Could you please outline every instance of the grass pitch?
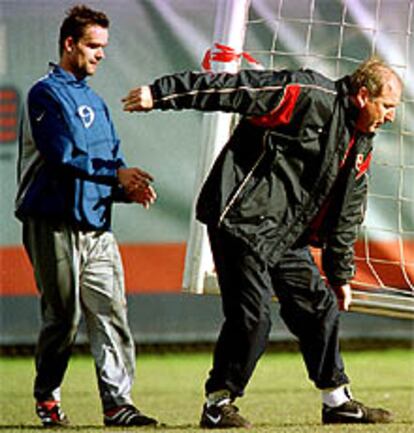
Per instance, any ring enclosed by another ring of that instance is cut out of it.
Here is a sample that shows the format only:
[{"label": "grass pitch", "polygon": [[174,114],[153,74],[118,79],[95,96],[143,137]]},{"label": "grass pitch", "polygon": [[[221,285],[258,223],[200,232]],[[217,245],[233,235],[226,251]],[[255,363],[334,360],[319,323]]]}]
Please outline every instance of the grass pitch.
[{"label": "grass pitch", "polygon": [[[295,433],[342,432],[403,433],[414,432],[414,351],[401,349],[363,352],[344,352],[347,371],[353,382],[353,391],[355,398],[370,404],[386,407],[395,413],[396,422],[386,425],[359,425],[321,426],[320,421],[320,397],[307,378],[300,355],[295,353],[268,353],[261,360],[244,398],[236,401],[242,412],[254,425],[253,433]],[[201,431],[198,425],[203,398],[203,384],[211,364],[211,354],[199,353],[183,353],[179,354],[145,354],[138,357],[136,381],[133,395],[136,405],[144,412],[157,418],[162,424],[156,428],[140,428],[141,431],[178,432],[192,433]],[[34,413],[34,403],[31,395],[34,372],[33,359],[2,357],[0,361],[0,432],[12,433],[17,432],[37,433],[43,430]],[[62,391],[63,406],[72,423],[69,431],[78,431],[84,433],[134,431],[138,428],[107,428],[103,426],[92,357],[76,355],[72,358]]]}]

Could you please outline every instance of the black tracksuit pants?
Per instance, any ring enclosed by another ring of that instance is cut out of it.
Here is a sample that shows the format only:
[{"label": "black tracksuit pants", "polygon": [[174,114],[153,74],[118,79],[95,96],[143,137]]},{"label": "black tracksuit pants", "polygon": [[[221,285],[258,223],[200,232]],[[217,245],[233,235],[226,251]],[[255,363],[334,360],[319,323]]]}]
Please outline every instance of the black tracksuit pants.
[{"label": "black tracksuit pants", "polygon": [[246,246],[219,229],[209,227],[209,235],[221,292],[223,309],[225,319],[215,348],[213,366],[205,387],[207,393],[225,389],[230,390],[233,397],[241,396],[253,372],[258,360],[265,350],[271,326],[270,315],[270,303],[274,293],[278,297],[280,305],[280,314],[290,331],[297,337],[310,379],[321,389],[335,387],[348,383],[339,349],[339,313],[335,294],[324,282],[307,246],[291,248],[275,267],[270,267],[251,253]]}]

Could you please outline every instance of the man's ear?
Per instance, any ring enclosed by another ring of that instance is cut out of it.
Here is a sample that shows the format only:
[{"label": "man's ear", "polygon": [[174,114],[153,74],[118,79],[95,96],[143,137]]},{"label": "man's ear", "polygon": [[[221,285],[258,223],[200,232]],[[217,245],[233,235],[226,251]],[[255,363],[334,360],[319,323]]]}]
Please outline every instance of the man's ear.
[{"label": "man's ear", "polygon": [[370,95],[368,89],[364,86],[362,86],[358,91],[358,92],[355,97],[355,100],[357,104],[358,108],[363,108],[366,104],[369,99],[370,99]]},{"label": "man's ear", "polygon": [[71,53],[73,51],[74,45],[74,40],[72,36],[70,36],[66,38],[64,42],[64,50],[69,53]]}]

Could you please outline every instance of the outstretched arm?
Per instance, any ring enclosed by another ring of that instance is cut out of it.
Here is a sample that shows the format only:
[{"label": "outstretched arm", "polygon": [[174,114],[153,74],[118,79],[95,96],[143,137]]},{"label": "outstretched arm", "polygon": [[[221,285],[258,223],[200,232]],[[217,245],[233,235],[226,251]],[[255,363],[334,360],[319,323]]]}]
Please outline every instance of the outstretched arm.
[{"label": "outstretched arm", "polygon": [[193,109],[203,111],[218,111],[231,112],[254,116],[266,114],[275,109],[283,98],[286,86],[301,78],[287,71],[276,71],[272,70],[264,71],[243,70],[235,74],[225,73],[213,74],[209,73],[183,72],[164,76],[157,79],[150,85],[143,86],[132,89],[122,101],[124,105],[124,110],[129,112],[138,111],[148,111],[152,109],[170,110]]}]

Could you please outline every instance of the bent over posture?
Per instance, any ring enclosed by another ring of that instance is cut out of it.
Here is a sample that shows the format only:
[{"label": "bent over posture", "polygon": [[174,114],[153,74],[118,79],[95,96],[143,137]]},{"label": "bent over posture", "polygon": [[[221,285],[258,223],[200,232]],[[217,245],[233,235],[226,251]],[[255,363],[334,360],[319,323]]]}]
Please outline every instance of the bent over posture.
[{"label": "bent over posture", "polygon": [[155,200],[156,195],[150,184],[151,176],[136,167],[128,168],[120,151],[120,144],[105,103],[88,85],[85,78],[94,74],[100,61],[104,58],[104,49],[107,45],[109,20],[104,13],[92,10],[84,6],[77,6],[70,10],[60,29],[60,63],[52,65],[49,74],[37,82],[29,91],[19,144],[18,178],[19,182],[16,203],[16,215],[23,223],[23,242],[33,266],[37,285],[41,296],[41,312],[42,326],[36,350],[36,375],[34,387],[37,414],[45,426],[63,426],[68,424],[68,419],[60,407],[60,389],[83,311],[95,365],[106,425],[123,426],[155,424],[155,420],[144,415],[134,407],[130,396],[135,370],[135,355],[134,342],[128,325],[123,270],[117,243],[111,230],[111,209],[114,201],[135,202],[147,207]]},{"label": "bent over posture", "polygon": [[[352,75],[333,81],[315,71],[307,70],[258,71],[244,70],[236,74],[220,73],[215,74],[186,72],[159,78],[151,85],[134,89],[123,99],[125,111],[137,111],[178,109],[216,110],[239,113],[243,116],[231,137],[214,163],[198,199],[197,218],[207,226],[222,297],[225,320],[215,348],[213,366],[205,386],[206,398],[200,425],[208,428],[249,427],[251,423],[239,414],[232,401],[242,396],[258,360],[264,351],[271,325],[269,307],[272,296],[276,294],[280,303],[280,314],[290,330],[297,338],[310,378],[322,394],[322,423],[378,423],[391,421],[391,415],[387,410],[370,408],[352,398],[339,347],[339,308],[347,310],[351,301],[350,281],[354,274],[353,246],[363,219],[367,190],[367,172],[370,162],[374,132],[383,124],[394,120],[396,108],[400,101],[402,84],[396,73],[381,61],[373,58],[360,65]],[[328,284],[322,278],[309,250],[310,245],[321,247],[323,268]]]}]

